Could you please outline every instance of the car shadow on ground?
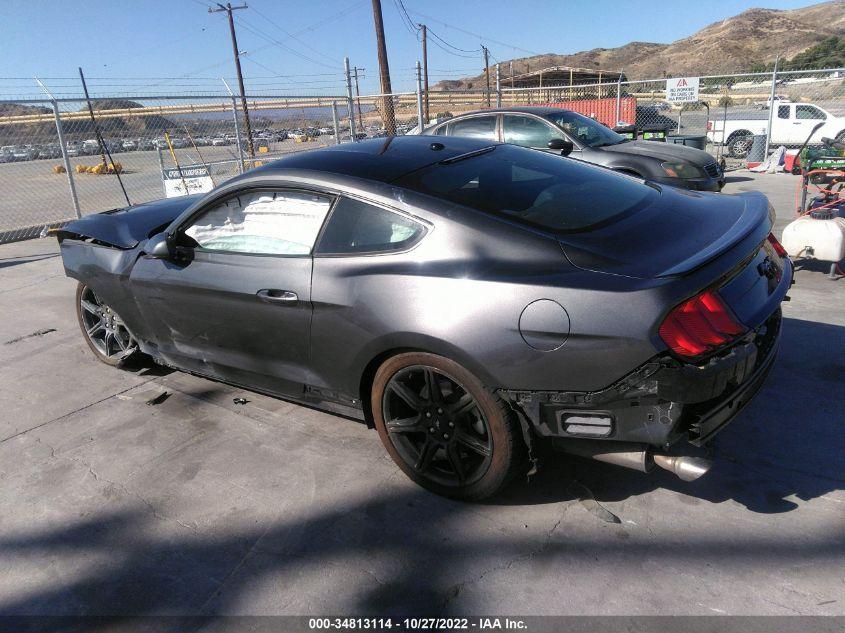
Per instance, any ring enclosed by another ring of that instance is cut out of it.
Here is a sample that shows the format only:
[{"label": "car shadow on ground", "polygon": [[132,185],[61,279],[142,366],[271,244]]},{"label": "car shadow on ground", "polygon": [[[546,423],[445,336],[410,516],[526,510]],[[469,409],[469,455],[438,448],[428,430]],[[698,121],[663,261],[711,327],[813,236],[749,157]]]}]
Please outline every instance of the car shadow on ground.
[{"label": "car shadow on ground", "polygon": [[647,474],[563,454],[546,456],[544,467],[530,484],[516,483],[498,499],[499,503],[553,503],[589,492],[598,501],[619,501],[661,488],[684,494],[688,503],[736,501],[756,513],[783,513],[799,507],[790,497],[807,501],[845,488],[845,434],[841,431],[845,407],[845,356],[845,327],[795,319],[785,318],[780,353],[766,384],[754,401],[705,448],[682,445],[683,453],[713,458],[715,466],[707,475],[695,482],[685,482],[658,468]]},{"label": "car shadow on ground", "polygon": [[[810,499],[844,488],[845,458],[841,413],[845,408],[845,361],[836,355],[845,348],[845,327],[785,318],[781,356],[766,387],[743,415],[719,436],[713,452],[717,462],[714,470],[698,482],[684,483],[662,471],[649,475],[567,456],[550,462],[530,484],[517,481],[485,507],[442,499],[406,482],[383,487],[373,494],[324,505],[314,501],[298,512],[278,512],[275,519],[245,527],[210,526],[201,533],[168,523],[173,529],[161,529],[167,519],[149,507],[103,512],[69,523],[0,536],[0,549],[10,570],[13,560],[78,561],[73,573],[56,573],[51,581],[0,598],[0,614],[207,614],[260,609],[246,605],[258,589],[273,588],[271,611],[284,611],[291,602],[301,611],[320,611],[319,602],[308,602],[308,591],[332,601],[332,607],[345,614],[376,613],[431,615],[454,612],[452,605],[460,596],[460,611],[471,613],[484,575],[537,558],[565,565],[590,565],[600,555],[606,559],[633,557],[680,564],[730,565],[764,560],[775,566],[826,564],[842,555],[841,534],[834,531],[803,540],[718,531],[671,540],[632,538],[623,525],[609,526],[620,538],[596,540],[582,531],[554,535],[557,525],[539,534],[498,519],[493,528],[476,517],[496,506],[578,502],[611,524],[614,516],[603,516],[601,503],[622,500],[663,488],[678,492],[679,504],[735,501],[758,513],[788,512],[797,505],[789,498]],[[96,630],[101,623],[86,620],[83,630]],[[44,621],[31,630],[50,630],[53,624]],[[181,622],[178,630],[197,630]]]}]

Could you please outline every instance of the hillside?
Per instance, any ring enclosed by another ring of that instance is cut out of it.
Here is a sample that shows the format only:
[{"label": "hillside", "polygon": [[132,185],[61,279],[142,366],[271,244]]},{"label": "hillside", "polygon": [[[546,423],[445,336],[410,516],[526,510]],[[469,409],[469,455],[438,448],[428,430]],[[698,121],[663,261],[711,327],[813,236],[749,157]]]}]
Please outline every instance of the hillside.
[{"label": "hillside", "polygon": [[[618,48],[598,48],[566,55],[548,54],[512,60],[515,74],[552,66],[568,66],[594,68],[615,71],[623,70],[629,79],[661,78],[667,74],[676,76],[727,73],[748,70],[753,66],[767,64],[779,53],[787,57],[792,57],[832,36],[845,35],[845,0],[835,0],[795,10],[751,9],[736,16],[712,24],[692,35],[668,44],[641,42],[632,42]],[[476,89],[483,84],[483,73],[475,77],[441,82],[434,88],[445,89]],[[509,61],[505,61],[500,67],[507,77]]]}]

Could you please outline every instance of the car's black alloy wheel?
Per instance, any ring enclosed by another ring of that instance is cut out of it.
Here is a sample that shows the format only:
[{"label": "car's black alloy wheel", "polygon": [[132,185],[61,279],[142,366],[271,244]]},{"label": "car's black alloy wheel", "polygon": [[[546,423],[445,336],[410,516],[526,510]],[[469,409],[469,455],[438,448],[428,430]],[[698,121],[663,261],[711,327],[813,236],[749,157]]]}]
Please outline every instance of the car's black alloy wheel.
[{"label": "car's black alloy wheel", "polygon": [[492,495],[508,482],[517,465],[520,446],[513,417],[506,403],[485,389],[474,376],[454,362],[439,356],[423,353],[407,353],[390,358],[377,372],[372,389],[373,416],[381,439],[392,458],[411,479],[440,494],[463,499],[479,499]]},{"label": "car's black alloy wheel", "polygon": [[137,344],[121,318],[107,305],[100,298],[89,286],[81,283],[77,287],[76,300],[76,307],[79,324],[87,344],[98,359],[107,364],[117,366],[121,364],[137,351]]}]

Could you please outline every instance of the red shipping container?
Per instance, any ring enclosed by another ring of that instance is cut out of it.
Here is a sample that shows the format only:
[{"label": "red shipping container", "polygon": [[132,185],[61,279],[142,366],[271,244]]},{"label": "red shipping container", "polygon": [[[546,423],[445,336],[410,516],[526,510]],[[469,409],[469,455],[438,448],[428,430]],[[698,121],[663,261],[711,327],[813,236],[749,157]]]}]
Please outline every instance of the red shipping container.
[{"label": "red shipping container", "polygon": [[[541,106],[559,108],[573,111],[595,119],[608,127],[613,128],[619,124],[616,119],[616,97],[612,98],[589,99],[537,104]],[[627,124],[634,124],[636,120],[636,97],[622,97],[620,101],[619,120]]]}]

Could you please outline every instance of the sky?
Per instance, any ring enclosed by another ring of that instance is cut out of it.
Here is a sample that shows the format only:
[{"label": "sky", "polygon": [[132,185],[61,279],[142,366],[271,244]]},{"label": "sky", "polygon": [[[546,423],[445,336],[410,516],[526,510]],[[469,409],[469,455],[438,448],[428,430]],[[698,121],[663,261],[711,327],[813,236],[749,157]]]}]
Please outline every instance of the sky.
[{"label": "sky", "polygon": [[[37,94],[32,77],[41,77],[57,96],[78,94],[77,67],[82,66],[96,93],[129,92],[141,85],[144,93],[179,94],[186,90],[219,92],[221,76],[235,77],[232,50],[225,13],[208,13],[209,0],[4,0],[0,12],[0,98]],[[381,0],[393,90],[413,90],[415,62],[422,57],[416,29],[402,18],[403,7],[413,23],[426,23],[430,29],[429,64],[431,82],[479,73],[483,68],[480,44],[488,46],[492,62],[550,52],[566,54],[598,47],[614,47],[633,41],[669,42],[687,36],[709,24],[756,6],[785,10],[815,4],[805,0],[762,0],[756,3],[739,0],[677,0],[658,4],[629,0],[589,2],[567,0]],[[248,8],[234,13],[247,91],[276,91],[302,95],[343,93],[343,58],[348,56],[352,65],[362,68],[361,94],[378,92],[377,56],[371,0],[247,0]]]}]

